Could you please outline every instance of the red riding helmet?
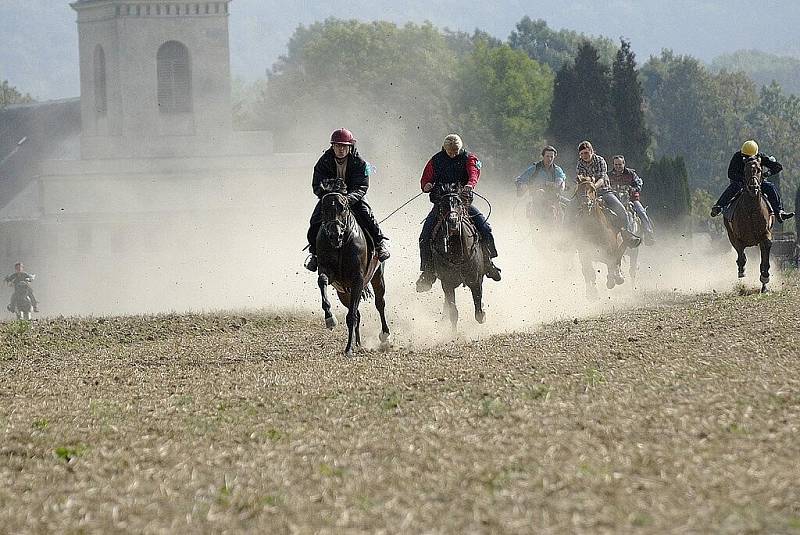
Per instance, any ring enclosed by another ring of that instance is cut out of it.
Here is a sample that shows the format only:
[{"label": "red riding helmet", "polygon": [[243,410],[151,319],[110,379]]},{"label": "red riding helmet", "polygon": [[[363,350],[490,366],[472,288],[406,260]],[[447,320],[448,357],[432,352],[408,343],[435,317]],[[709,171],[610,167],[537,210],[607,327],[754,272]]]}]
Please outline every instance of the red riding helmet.
[{"label": "red riding helmet", "polygon": [[353,145],[357,142],[353,135],[350,131],[344,128],[341,128],[336,130],[332,133],[330,143],[332,144]]}]

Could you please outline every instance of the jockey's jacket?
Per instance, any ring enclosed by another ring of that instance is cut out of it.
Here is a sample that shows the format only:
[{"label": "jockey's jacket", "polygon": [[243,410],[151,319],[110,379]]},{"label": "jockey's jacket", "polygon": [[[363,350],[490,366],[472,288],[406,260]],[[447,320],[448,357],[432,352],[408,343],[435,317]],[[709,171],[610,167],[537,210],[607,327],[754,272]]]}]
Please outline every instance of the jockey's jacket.
[{"label": "jockey's jacket", "polygon": [[462,149],[454,158],[450,158],[443,148],[426,163],[421,179],[421,187],[424,191],[426,184],[455,184],[475,188],[480,178],[481,163],[475,154]]}]

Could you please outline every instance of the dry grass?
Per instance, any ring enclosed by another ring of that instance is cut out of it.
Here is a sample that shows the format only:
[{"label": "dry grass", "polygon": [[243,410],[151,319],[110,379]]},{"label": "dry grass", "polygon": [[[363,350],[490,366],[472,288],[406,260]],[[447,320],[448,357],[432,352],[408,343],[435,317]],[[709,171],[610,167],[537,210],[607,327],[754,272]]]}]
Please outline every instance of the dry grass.
[{"label": "dry grass", "polygon": [[[714,294],[674,298],[660,305],[592,319],[547,324],[537,330],[420,350],[363,351],[352,361],[341,357],[345,334],[324,332],[317,319],[252,315],[50,320],[33,325],[5,324],[0,343],[0,533],[129,531],[139,533],[214,532],[329,533],[338,532],[525,533],[534,532],[800,532],[800,391],[796,310],[800,309],[800,287],[790,279],[781,291],[765,295]],[[361,329],[374,338],[375,324]]]}]

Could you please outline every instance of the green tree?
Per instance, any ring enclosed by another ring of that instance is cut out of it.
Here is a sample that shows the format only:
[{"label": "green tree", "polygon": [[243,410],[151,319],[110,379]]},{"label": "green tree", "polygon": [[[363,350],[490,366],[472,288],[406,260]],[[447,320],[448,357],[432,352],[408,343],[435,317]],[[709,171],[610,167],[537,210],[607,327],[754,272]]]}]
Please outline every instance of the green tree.
[{"label": "green tree", "polygon": [[792,94],[800,95],[800,58],[781,56],[757,50],[740,50],[733,53],[720,56],[714,59],[711,64],[712,70],[717,71],[727,70],[727,71],[744,73],[759,86],[765,86],[774,81],[783,87],[785,92]]},{"label": "green tree", "polygon": [[579,48],[573,64],[566,64],[558,73],[555,80],[549,130],[550,135],[561,145],[576,146],[583,138],[592,141],[596,151],[603,154],[616,144],[617,134],[615,124],[609,120],[612,116],[610,96],[610,82],[608,68],[600,62],[597,51],[588,41],[584,41]]},{"label": "green tree", "polygon": [[616,48],[611,40],[604,37],[592,38],[571,30],[563,30],[556,31],[549,28],[546,21],[541,19],[533,20],[526,16],[516,25],[516,29],[509,36],[508,43],[512,48],[523,50],[534,60],[548,65],[556,73],[566,65],[572,63],[583,42],[589,41],[598,52],[602,62],[607,65],[611,64]]},{"label": "green tree", "polygon": [[33,102],[33,100],[29,94],[23,94],[13,86],[9,85],[8,81],[4,80],[0,84],[0,110],[8,106],[8,105]]},{"label": "green tree", "polygon": [[642,87],[638,77],[636,66],[635,55],[631,50],[629,41],[621,39],[621,44],[612,66],[611,89],[611,102],[614,113],[612,122],[616,122],[616,128],[619,133],[618,143],[614,148],[614,152],[620,152],[626,155],[626,161],[640,165],[644,165],[647,161],[647,151],[651,138],[650,133],[645,124]]},{"label": "green tree", "polygon": [[691,227],[690,215],[692,206],[687,169],[682,157],[664,157],[651,162],[646,169],[647,180],[644,192],[645,200],[649,207],[649,213],[659,227],[683,233],[687,232]]},{"label": "green tree", "polygon": [[528,161],[533,148],[541,145],[547,125],[553,90],[553,75],[549,68],[531,59],[522,51],[514,50],[508,46],[493,47],[488,43],[479,43],[469,58],[462,63],[457,81],[459,92],[458,107],[461,111],[457,117],[463,131],[469,133],[472,147],[488,159],[517,167]]}]

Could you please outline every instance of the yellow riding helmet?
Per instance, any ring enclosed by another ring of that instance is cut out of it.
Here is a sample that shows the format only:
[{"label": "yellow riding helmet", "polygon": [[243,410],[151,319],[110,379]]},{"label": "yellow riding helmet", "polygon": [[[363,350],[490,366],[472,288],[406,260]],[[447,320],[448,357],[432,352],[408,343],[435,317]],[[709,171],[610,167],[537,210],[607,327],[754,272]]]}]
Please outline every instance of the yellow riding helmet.
[{"label": "yellow riding helmet", "polygon": [[746,140],[741,147],[741,151],[744,155],[752,157],[758,154],[759,149],[757,143],[753,140]]}]

